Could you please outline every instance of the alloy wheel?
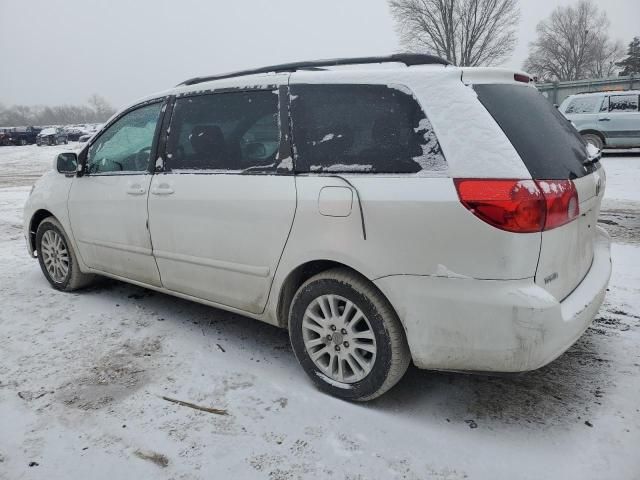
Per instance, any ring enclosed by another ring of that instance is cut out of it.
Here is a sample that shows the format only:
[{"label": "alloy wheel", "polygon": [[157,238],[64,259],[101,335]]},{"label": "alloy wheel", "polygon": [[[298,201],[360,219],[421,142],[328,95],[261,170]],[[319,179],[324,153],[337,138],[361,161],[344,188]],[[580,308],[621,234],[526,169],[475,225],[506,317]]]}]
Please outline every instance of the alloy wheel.
[{"label": "alloy wheel", "polygon": [[303,340],[307,353],[316,366],[327,376],[333,380],[342,383],[355,383],[365,378],[372,371],[375,361],[377,352],[375,335],[370,323],[360,308],[350,300],[337,295],[326,294],[315,298],[308,306],[304,314],[302,325]]},{"label": "alloy wheel", "polygon": [[57,283],[63,283],[66,279],[69,273],[70,261],[69,253],[62,237],[59,233],[53,230],[48,230],[42,235],[40,252],[47,272],[53,281]]}]

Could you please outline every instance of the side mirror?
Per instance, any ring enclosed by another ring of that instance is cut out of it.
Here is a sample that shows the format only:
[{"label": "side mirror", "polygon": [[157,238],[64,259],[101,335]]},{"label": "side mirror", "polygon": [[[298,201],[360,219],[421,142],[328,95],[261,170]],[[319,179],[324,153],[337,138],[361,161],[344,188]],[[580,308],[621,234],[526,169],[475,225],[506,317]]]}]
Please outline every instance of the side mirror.
[{"label": "side mirror", "polygon": [[77,154],[72,152],[67,152],[65,153],[61,153],[57,156],[56,161],[56,170],[60,173],[69,175],[70,174],[75,174],[77,170],[77,165],[78,161]]}]

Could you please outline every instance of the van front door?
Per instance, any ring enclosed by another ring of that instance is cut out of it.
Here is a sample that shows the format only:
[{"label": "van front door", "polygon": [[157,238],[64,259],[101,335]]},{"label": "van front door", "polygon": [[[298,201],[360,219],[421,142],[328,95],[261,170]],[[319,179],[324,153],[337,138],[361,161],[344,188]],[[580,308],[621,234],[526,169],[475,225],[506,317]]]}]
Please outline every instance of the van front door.
[{"label": "van front door", "polygon": [[161,115],[162,100],[129,111],[102,132],[91,144],[86,152],[86,158],[81,160],[85,166],[83,176],[74,178],[69,195],[68,206],[72,230],[82,259],[86,265],[98,271],[155,286],[160,286],[160,279],[152,252],[150,235],[147,226],[148,217],[147,198],[152,176],[149,164],[158,131],[158,121]]}]

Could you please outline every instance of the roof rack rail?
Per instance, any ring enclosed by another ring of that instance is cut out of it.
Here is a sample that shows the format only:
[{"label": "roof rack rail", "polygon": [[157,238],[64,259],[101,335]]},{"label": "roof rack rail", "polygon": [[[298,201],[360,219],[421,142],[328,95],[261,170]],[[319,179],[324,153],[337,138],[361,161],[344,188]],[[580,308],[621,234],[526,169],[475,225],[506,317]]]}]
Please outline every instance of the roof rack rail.
[{"label": "roof rack rail", "polygon": [[211,81],[256,74],[267,73],[292,72],[302,69],[315,69],[323,67],[363,64],[388,63],[395,62],[404,64],[407,66],[433,64],[450,65],[450,62],[440,57],[426,54],[416,54],[406,53],[404,54],[395,54],[387,56],[343,58],[289,63],[264,67],[256,69],[238,71],[224,74],[191,78],[179,84],[178,86],[186,86]]}]

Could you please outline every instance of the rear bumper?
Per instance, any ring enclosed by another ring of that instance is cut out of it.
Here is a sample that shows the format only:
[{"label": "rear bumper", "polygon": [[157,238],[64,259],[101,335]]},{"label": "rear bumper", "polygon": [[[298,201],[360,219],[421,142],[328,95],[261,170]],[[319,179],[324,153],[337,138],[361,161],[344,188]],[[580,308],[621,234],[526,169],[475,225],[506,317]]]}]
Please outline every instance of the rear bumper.
[{"label": "rear bumper", "polygon": [[418,368],[496,372],[521,372],[540,368],[561,355],[581,336],[591,323],[603,301],[611,272],[610,239],[606,232],[598,227],[592,266],[583,280],[567,298],[560,302],[531,279],[508,281],[500,281],[442,277],[401,275],[384,277],[375,282],[392,303],[403,323],[414,362]]}]

